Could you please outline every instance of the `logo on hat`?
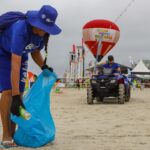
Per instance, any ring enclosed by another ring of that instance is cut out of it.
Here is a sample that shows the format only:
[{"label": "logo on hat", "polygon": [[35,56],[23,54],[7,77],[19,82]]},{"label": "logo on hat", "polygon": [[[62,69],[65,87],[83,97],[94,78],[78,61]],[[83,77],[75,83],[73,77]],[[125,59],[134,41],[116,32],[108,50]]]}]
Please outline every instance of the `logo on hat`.
[{"label": "logo on hat", "polygon": [[43,15],[42,13],[41,18],[47,22],[48,23],[53,23],[55,21],[53,21],[44,14]]}]

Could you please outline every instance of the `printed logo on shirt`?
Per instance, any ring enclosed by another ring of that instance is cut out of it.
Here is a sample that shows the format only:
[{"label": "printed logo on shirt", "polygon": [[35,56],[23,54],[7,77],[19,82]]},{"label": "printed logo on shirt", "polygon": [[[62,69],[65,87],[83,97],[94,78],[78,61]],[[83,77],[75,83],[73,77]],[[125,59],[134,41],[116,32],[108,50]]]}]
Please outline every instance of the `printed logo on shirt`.
[{"label": "printed logo on shirt", "polygon": [[27,67],[28,64],[26,60],[22,65],[22,73],[21,82],[25,83],[27,75],[27,69],[28,65]]},{"label": "printed logo on shirt", "polygon": [[36,44],[31,43],[29,44],[25,47],[25,50],[32,50],[37,48],[39,46],[34,45]]},{"label": "printed logo on shirt", "polygon": [[27,75],[27,72],[23,72],[23,76],[21,80],[21,82],[25,83]]}]

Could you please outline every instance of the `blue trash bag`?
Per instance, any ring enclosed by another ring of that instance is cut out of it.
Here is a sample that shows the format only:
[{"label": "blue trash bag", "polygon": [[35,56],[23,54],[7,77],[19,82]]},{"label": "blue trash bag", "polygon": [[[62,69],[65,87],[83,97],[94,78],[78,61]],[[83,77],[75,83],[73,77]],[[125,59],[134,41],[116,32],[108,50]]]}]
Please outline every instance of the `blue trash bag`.
[{"label": "blue trash bag", "polygon": [[31,115],[31,117],[29,120],[25,120],[20,117],[19,117],[12,115],[11,116],[12,121],[14,121],[18,126],[14,136],[14,139],[17,145],[23,146],[26,147],[32,147],[34,148],[42,146],[54,140],[55,138],[55,127],[54,122],[52,116],[50,112],[50,92],[53,86],[56,81],[57,75],[56,77],[55,73],[51,73],[49,70],[45,69],[39,76],[37,80],[32,87],[28,92],[23,98],[26,109]]}]

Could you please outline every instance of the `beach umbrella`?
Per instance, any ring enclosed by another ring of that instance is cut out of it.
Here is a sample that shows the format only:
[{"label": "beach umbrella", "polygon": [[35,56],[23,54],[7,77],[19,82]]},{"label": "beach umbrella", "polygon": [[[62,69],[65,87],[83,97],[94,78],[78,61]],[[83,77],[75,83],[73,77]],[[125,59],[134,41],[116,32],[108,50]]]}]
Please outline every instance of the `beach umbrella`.
[{"label": "beach umbrella", "polygon": [[114,23],[110,21],[106,20],[94,20],[87,22],[83,27],[83,41],[84,43],[92,53],[95,58],[96,58],[98,62],[113,48],[118,41],[120,36],[120,31],[118,26]]}]

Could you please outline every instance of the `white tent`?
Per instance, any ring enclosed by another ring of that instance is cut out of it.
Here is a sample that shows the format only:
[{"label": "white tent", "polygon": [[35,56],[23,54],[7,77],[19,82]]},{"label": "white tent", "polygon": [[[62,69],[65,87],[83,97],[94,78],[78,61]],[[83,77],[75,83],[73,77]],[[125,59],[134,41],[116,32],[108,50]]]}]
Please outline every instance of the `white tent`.
[{"label": "white tent", "polygon": [[131,72],[132,74],[136,74],[138,77],[143,78],[150,78],[150,71],[145,65],[141,59],[139,62]]}]

